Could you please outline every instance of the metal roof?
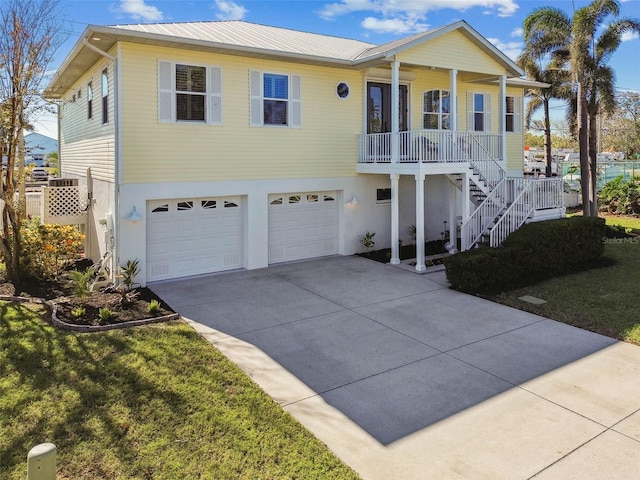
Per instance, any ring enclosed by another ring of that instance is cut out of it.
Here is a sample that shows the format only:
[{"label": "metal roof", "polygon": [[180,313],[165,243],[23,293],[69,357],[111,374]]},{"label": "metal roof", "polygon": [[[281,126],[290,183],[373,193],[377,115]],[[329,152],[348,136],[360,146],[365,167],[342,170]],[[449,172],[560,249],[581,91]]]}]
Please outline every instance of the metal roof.
[{"label": "metal roof", "polygon": [[115,25],[111,28],[142,33],[153,34],[176,38],[209,42],[217,44],[301,55],[346,60],[352,60],[376,45],[355,40],[257,24],[241,21],[214,21],[207,22],[167,23],[123,25]]},{"label": "metal roof", "polygon": [[355,40],[239,21],[211,21],[203,22],[139,24],[104,26],[89,25],[81,36],[45,90],[47,98],[58,98],[105,53],[119,41],[263,58],[278,59],[336,67],[343,67],[360,69],[378,66],[388,63],[396,54],[455,30],[462,32],[481,49],[491,55],[503,65],[510,77],[521,77],[525,74],[514,62],[464,21],[459,21],[381,45],[377,45]]}]

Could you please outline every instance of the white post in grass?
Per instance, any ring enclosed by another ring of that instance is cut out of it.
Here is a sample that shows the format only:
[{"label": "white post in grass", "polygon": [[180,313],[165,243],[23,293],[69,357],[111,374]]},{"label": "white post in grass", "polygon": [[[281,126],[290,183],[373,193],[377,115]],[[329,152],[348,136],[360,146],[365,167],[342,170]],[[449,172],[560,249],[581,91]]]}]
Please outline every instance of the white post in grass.
[{"label": "white post in grass", "polygon": [[54,444],[50,443],[44,443],[35,446],[28,452],[27,459],[27,480],[55,480],[56,476],[56,448]]}]

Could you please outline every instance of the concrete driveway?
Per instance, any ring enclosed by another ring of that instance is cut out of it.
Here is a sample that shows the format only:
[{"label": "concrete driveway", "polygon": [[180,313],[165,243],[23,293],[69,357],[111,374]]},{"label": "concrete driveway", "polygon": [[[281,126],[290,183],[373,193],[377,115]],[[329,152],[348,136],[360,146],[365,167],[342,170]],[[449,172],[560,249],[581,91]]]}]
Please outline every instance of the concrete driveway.
[{"label": "concrete driveway", "polygon": [[150,287],[316,436],[365,479],[562,479],[640,479],[640,348],[448,289],[443,272],[420,275],[357,257],[332,257],[310,261],[155,284]]}]

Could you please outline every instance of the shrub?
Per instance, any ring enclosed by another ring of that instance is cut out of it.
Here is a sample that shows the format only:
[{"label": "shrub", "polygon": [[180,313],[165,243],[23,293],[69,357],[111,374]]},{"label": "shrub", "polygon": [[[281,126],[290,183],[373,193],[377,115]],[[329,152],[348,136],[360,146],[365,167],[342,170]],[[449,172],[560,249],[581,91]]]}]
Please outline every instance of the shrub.
[{"label": "shrub", "polygon": [[76,227],[68,225],[42,225],[37,218],[24,224],[22,228],[21,255],[21,267],[24,274],[28,277],[43,279],[56,279],[69,264],[80,257],[83,249],[84,235],[81,235]]},{"label": "shrub", "polygon": [[447,279],[453,288],[471,293],[494,291],[511,286],[519,286],[530,283],[583,266],[600,258],[604,251],[604,239],[607,232],[604,219],[589,217],[573,217],[571,218],[526,224],[507,238],[499,248],[484,247],[456,254],[445,259]]},{"label": "shrub", "polygon": [[621,175],[606,183],[599,193],[599,200],[601,207],[610,213],[615,214],[623,215],[640,214],[640,187],[636,178],[627,180]]}]

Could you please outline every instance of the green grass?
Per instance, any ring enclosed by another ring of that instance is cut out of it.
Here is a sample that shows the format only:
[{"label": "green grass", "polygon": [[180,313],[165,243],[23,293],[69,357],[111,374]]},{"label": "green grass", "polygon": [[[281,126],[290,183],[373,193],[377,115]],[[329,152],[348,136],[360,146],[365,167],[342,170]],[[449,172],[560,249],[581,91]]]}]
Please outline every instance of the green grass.
[{"label": "green grass", "polygon": [[[621,340],[640,345],[640,317],[637,304],[638,296],[638,273],[640,269],[640,238],[626,238],[606,240],[604,259],[606,266],[551,279],[526,287],[506,292],[490,298],[495,301]],[[546,304],[534,305],[518,299],[525,295],[529,295],[546,300]]]},{"label": "green grass", "polygon": [[26,455],[34,445],[52,441],[57,447],[58,479],[154,479],[354,479],[358,477],[236,367],[189,327],[181,322],[93,334],[81,334],[59,331],[43,321],[35,307],[0,302],[0,478],[24,480],[26,473]]},{"label": "green grass", "polygon": [[606,224],[613,226],[619,226],[624,228],[629,229],[636,233],[640,233],[640,218],[633,217],[627,216],[605,216]]},{"label": "green grass", "polygon": [[[611,215],[607,215],[599,214],[600,217],[605,218],[606,225],[614,226],[618,226],[624,228],[629,229],[635,233],[640,235],[640,218],[629,216]],[[580,212],[575,212],[571,213],[568,213],[567,216],[579,215],[583,214]]]}]

